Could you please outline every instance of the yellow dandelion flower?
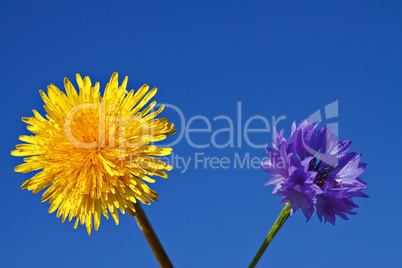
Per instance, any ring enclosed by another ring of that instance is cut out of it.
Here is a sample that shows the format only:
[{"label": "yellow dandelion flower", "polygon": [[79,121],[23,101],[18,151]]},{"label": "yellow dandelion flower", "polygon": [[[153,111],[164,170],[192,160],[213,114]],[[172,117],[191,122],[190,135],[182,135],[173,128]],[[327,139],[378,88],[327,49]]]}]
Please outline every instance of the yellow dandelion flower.
[{"label": "yellow dandelion flower", "polygon": [[149,143],[163,140],[169,135],[174,134],[173,123],[169,123],[167,118],[154,118],[163,111],[164,105],[154,112],[155,100],[146,107],[142,109],[156,93],[156,87],[150,91],[148,85],[144,85],[136,92],[126,92],[128,77],[125,78],[122,84],[118,86],[118,74],[114,72],[101,97],[99,82],[92,86],[89,76],[82,79],[78,73],[76,78],[79,89],[79,95],[70,81],[65,77],[64,84],[67,95],[51,84],[48,88],[47,96],[42,90],[40,93],[45,103],[46,119],[34,110],[34,117],[22,119],[34,136],[20,136],[20,140],[27,143],[17,145],[15,150],[10,153],[15,156],[30,156],[24,159],[25,163],[15,167],[16,172],[26,173],[31,171],[42,170],[20,186],[36,193],[48,187],[43,194],[42,202],[49,200],[50,205],[49,214],[57,210],[57,217],[62,216],[62,223],[68,217],[70,221],[77,216],[74,228],[85,223],[89,236],[93,225],[98,230],[102,213],[109,220],[108,210],[118,226],[119,220],[118,209],[124,215],[126,210],[129,215],[134,216],[134,204],[139,200],[143,203],[150,204],[149,200],[156,201],[158,194],[149,188],[145,182],[155,182],[149,176],[155,175],[166,178],[171,166],[159,160],[158,156],[165,156],[171,154],[172,148],[159,148]]}]

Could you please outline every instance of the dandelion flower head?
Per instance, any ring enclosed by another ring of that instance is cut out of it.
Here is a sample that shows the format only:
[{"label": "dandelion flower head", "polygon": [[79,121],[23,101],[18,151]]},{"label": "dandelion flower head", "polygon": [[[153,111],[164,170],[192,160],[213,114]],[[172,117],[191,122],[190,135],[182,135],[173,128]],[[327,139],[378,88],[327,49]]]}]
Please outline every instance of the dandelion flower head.
[{"label": "dandelion flower head", "polygon": [[118,210],[133,216],[135,211],[133,203],[139,201],[149,205],[151,200],[156,202],[158,194],[149,188],[146,182],[151,183],[155,181],[152,176],[168,177],[165,171],[169,171],[172,167],[157,158],[170,154],[173,149],[156,147],[151,143],[163,140],[169,135],[174,134],[173,123],[169,123],[167,118],[154,118],[163,111],[164,105],[154,112],[156,100],[147,105],[157,91],[156,87],[150,91],[146,84],[137,91],[126,91],[128,80],[127,76],[120,86],[118,82],[118,74],[114,73],[105,88],[103,97],[100,92],[100,83],[93,86],[88,76],[82,79],[80,75],[76,75],[79,93],[66,77],[64,83],[66,94],[53,85],[49,85],[47,93],[39,91],[45,103],[44,109],[48,114],[44,117],[34,109],[34,117],[22,118],[28,124],[27,129],[35,135],[29,136],[20,136],[20,140],[26,143],[17,145],[15,150],[10,153],[15,156],[25,156],[24,163],[15,168],[16,172],[26,173],[32,171],[38,172],[21,186],[35,193],[47,188],[43,195],[42,202],[49,200],[50,205],[49,214],[57,210],[57,217],[62,217],[62,223],[68,217],[70,221],[76,217],[74,228],[80,223],[85,225],[90,236],[93,226],[98,230],[102,214],[108,219],[111,214],[117,226],[119,222]]}]

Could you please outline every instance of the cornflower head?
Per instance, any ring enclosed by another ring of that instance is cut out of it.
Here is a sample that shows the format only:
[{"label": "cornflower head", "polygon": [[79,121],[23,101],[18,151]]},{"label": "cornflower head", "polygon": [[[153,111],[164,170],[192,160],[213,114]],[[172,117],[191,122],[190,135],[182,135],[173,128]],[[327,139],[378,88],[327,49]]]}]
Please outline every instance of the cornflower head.
[{"label": "cornflower head", "polygon": [[260,164],[262,168],[273,176],[265,185],[275,185],[273,194],[284,197],[280,203],[290,203],[290,216],[300,207],[308,222],[315,210],[319,219],[335,224],[335,215],[347,220],[346,214],[353,215],[357,213],[352,210],[358,206],[354,202],[353,197],[369,197],[361,191],[368,188],[366,183],[358,177],[364,172],[366,164],[360,162],[361,154],[357,152],[347,152],[351,145],[351,140],[345,140],[338,142],[338,136],[332,132],[329,126],[318,128],[319,123],[309,122],[305,120],[296,125],[295,121],[292,125],[290,139],[286,140],[283,136],[283,130],[274,133],[273,148],[269,147],[265,148],[270,159]]}]

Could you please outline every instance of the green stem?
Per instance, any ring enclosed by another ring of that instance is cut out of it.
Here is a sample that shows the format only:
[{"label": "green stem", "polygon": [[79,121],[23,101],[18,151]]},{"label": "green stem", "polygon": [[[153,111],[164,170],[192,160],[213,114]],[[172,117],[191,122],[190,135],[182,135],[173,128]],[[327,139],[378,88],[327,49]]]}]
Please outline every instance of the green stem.
[{"label": "green stem", "polygon": [[134,217],[136,218],[138,225],[143,233],[153,253],[161,268],[172,268],[173,266],[163,247],[158,238],[156,234],[138,201],[134,205],[136,211],[135,212]]},{"label": "green stem", "polygon": [[279,230],[288,218],[290,214],[290,203],[287,203],[279,215],[268,234],[254,258],[248,267],[251,268],[255,267],[259,260],[274,237]]}]

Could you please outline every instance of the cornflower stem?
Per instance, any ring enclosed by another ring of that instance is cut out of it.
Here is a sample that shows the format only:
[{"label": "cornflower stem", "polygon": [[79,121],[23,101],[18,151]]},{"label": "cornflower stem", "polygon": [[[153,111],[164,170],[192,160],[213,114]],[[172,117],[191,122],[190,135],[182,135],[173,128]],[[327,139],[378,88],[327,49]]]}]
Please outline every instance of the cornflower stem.
[{"label": "cornflower stem", "polygon": [[136,218],[137,222],[149,245],[158,263],[161,268],[172,268],[173,266],[168,256],[156,234],[154,230],[140,204],[137,201],[134,205],[135,211],[134,217]]},{"label": "cornflower stem", "polygon": [[268,234],[254,258],[248,267],[251,268],[255,267],[256,265],[276,234],[288,218],[290,214],[290,203],[287,203],[281,212],[271,228],[271,229]]}]

